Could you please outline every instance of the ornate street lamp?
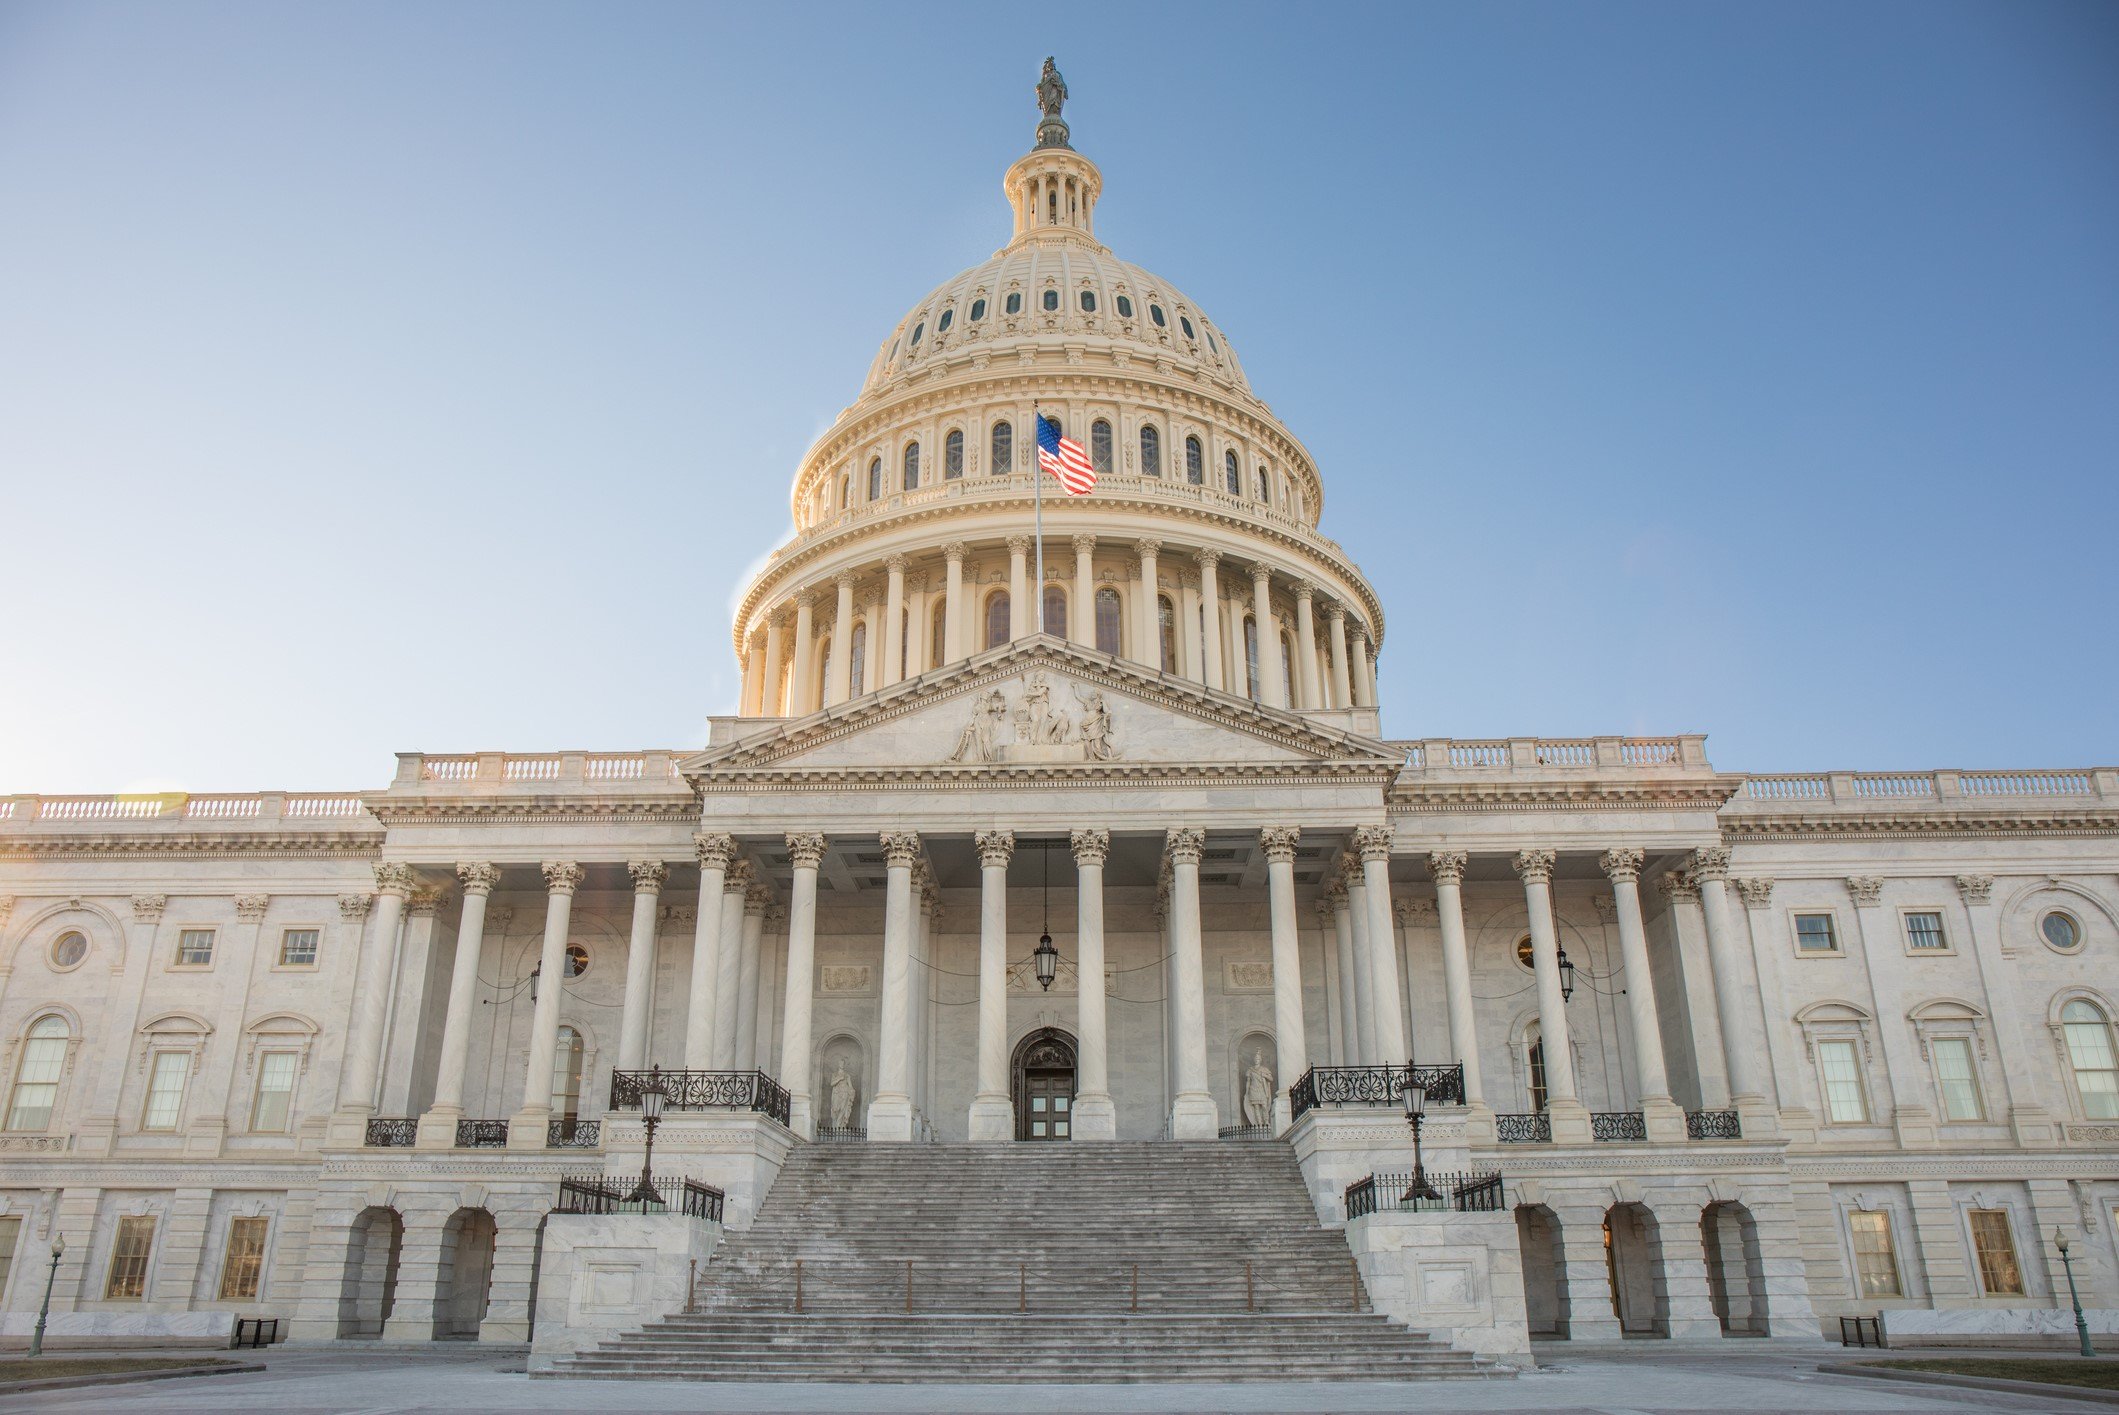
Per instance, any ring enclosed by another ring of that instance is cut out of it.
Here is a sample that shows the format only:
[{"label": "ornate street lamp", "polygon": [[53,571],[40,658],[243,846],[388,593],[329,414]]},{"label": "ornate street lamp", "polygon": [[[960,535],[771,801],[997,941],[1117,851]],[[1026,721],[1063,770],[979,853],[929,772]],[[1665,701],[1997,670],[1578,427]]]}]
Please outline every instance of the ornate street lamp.
[{"label": "ornate street lamp", "polygon": [[1570,1002],[1575,988],[1575,965],[1569,960],[1563,945],[1557,949],[1557,966],[1560,977],[1563,1003]]},{"label": "ornate street lamp", "polygon": [[638,1185],[628,1201],[642,1203],[644,1213],[647,1206],[658,1202],[651,1174],[651,1159],[655,1133],[665,1101],[664,1083],[658,1065],[651,1068],[647,1078],[641,1085],[640,1098],[645,1135],[643,1166]]},{"label": "ornate street lamp", "polygon": [[58,1265],[65,1249],[65,1239],[63,1233],[55,1234],[52,1244],[47,1284],[28,1355],[34,1357],[40,1355],[48,1318],[50,1303]]},{"label": "ornate street lamp", "polygon": [[1402,1094],[1404,1110],[1412,1135],[1415,1161],[1411,1184],[1401,1197],[1401,1202],[1438,1201],[1443,1197],[1425,1177],[1421,1148],[1421,1138],[1427,1089],[1409,1064],[1406,1070],[1407,1079]]},{"label": "ornate street lamp", "polygon": [[1044,930],[1031,958],[1042,990],[1047,992],[1055,979],[1059,956],[1049,932],[1049,863],[1050,841],[1042,843],[1041,856],[1043,864],[1043,900]]},{"label": "ornate street lamp", "polygon": [[2054,1240],[2066,1274],[2078,1333],[2079,1353],[2083,1358],[2094,1358],[2094,1352],[2084,1313],[2072,1271],[2069,1243],[2063,1232],[2056,1226]]}]

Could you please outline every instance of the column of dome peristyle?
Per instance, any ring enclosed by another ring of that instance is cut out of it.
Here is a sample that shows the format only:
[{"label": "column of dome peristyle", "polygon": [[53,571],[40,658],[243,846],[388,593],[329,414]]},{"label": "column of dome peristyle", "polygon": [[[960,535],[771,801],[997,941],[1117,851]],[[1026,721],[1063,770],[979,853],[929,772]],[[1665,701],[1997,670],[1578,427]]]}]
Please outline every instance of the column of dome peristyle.
[{"label": "column of dome peristyle", "polygon": [[1037,234],[1067,234],[1093,239],[1093,210],[1102,190],[1102,174],[1093,162],[1069,148],[1042,148],[1017,160],[1004,176],[1003,190],[1014,215],[1014,240]]}]

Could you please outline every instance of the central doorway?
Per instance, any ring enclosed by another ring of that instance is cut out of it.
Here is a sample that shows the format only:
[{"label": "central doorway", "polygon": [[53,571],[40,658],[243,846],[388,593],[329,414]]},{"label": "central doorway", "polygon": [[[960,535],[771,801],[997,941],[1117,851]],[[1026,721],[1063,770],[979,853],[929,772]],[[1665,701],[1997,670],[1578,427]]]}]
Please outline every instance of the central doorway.
[{"label": "central doorway", "polygon": [[1017,1141],[1066,1141],[1072,1137],[1072,1107],[1076,1086],[1076,1039],[1059,1029],[1047,1027],[1028,1034],[1015,1049],[1012,1071]]}]

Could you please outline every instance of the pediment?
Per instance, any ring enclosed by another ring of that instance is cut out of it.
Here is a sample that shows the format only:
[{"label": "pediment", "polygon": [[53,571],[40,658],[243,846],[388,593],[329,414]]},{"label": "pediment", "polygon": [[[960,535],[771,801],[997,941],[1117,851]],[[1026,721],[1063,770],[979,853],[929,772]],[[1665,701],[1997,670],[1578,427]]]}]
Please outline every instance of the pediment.
[{"label": "pediment", "polygon": [[1037,775],[1196,775],[1395,772],[1399,756],[1380,740],[1316,726],[1298,713],[1276,710],[1043,636],[1018,642],[690,758],[679,765],[685,775],[721,779],[772,774],[970,777]]}]

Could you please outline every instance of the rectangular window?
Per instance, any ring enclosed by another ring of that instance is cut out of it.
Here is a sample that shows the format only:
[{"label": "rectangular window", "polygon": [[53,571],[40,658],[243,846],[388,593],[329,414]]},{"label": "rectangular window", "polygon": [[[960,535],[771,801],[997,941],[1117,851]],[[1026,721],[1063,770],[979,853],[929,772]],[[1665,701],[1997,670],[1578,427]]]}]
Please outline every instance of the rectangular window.
[{"label": "rectangular window", "polygon": [[1969,1040],[1962,1038],[1939,1038],[1929,1043],[1937,1074],[1945,1119],[1951,1121],[1977,1121],[1983,1118]]},{"label": "rectangular window", "polygon": [[176,960],[178,966],[206,966],[211,964],[215,937],[215,931],[211,929],[185,929],[180,932]]},{"label": "rectangular window", "polygon": [[263,1217],[240,1217],[232,1220],[218,1297],[223,1301],[256,1299],[259,1294],[261,1271],[269,1220]]},{"label": "rectangular window", "polygon": [[0,1216],[0,1296],[4,1296],[18,1245],[23,1221],[20,1216]]},{"label": "rectangular window", "polygon": [[258,1082],[251,1126],[253,1133],[283,1133],[288,1130],[297,1059],[296,1054],[288,1051],[271,1051],[261,1054],[258,1060]]},{"label": "rectangular window", "polygon": [[1828,1122],[1838,1124],[1858,1124],[1866,1122],[1867,1118],[1856,1043],[1849,1041],[1826,1041],[1818,1044],[1817,1057],[1825,1092]]},{"label": "rectangular window", "polygon": [[1968,1212],[1982,1289],[1986,1296],[2024,1295],[2025,1291],[2013,1241],[2008,1215],[2005,1210],[1974,1209]]},{"label": "rectangular window", "polygon": [[1904,915],[1909,949],[1916,951],[1948,951],[1948,945],[1943,932],[1942,915],[1937,912],[1915,912]]},{"label": "rectangular window", "polygon": [[125,1216],[120,1219],[114,1244],[106,1289],[107,1299],[141,1299],[144,1295],[145,1281],[156,1224],[154,1216]]},{"label": "rectangular window", "polygon": [[318,957],[319,931],[315,929],[289,929],[284,931],[280,950],[279,965],[283,967],[306,967],[315,965]]},{"label": "rectangular window", "polygon": [[1859,1293],[1864,1298],[1901,1296],[1901,1289],[1888,1213],[1857,1210],[1847,1214],[1855,1262]]},{"label": "rectangular window", "polygon": [[1795,918],[1797,945],[1799,952],[1838,952],[1833,916],[1826,914],[1798,914]]},{"label": "rectangular window", "polygon": [[191,1063],[191,1055],[187,1052],[166,1051],[156,1053],[153,1057],[149,1088],[142,1119],[142,1129],[150,1131],[170,1131],[176,1128],[181,1111]]}]

